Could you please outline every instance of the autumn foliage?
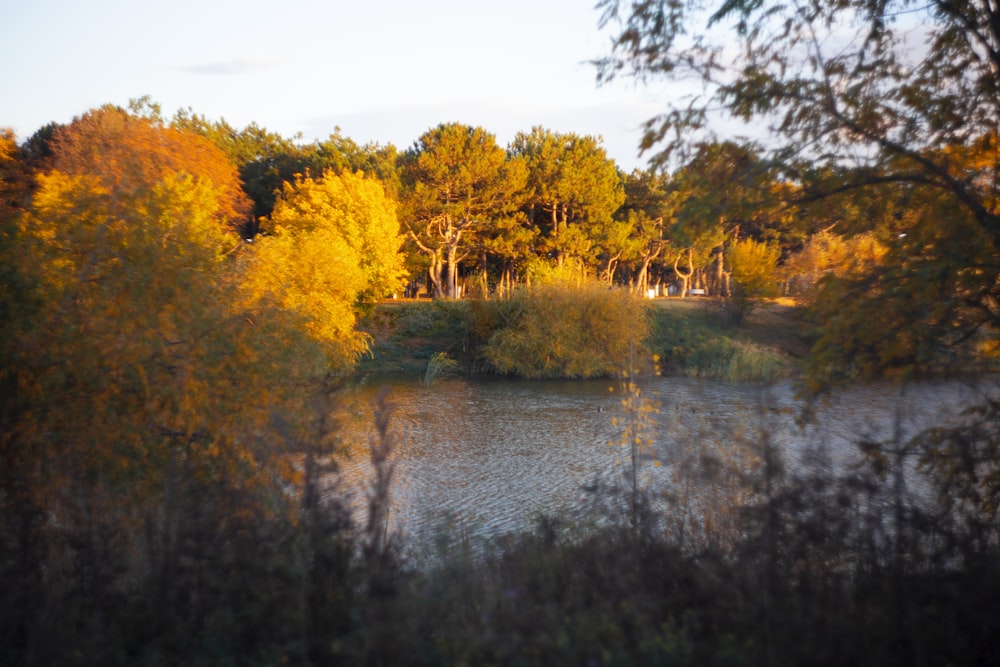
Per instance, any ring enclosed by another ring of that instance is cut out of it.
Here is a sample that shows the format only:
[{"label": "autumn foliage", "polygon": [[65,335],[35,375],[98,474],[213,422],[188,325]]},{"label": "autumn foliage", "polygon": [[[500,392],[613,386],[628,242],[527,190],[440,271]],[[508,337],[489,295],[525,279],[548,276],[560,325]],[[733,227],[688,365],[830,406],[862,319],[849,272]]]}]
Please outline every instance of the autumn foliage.
[{"label": "autumn foliage", "polygon": [[562,281],[537,285],[514,296],[510,304],[498,304],[500,325],[490,334],[483,351],[486,359],[499,372],[533,378],[568,377],[572,378],[619,377],[648,365],[650,357],[643,344],[648,331],[642,303],[627,291],[611,290],[596,281],[578,287]]},{"label": "autumn foliage", "polygon": [[[874,172],[838,164],[781,173],[754,144],[704,142],[677,171],[621,174],[595,138],[533,128],[504,149],[482,128],[449,123],[430,130],[400,156],[393,147],[359,146],[339,135],[305,147],[252,126],[243,131],[182,114],[173,122],[105,105],[18,145],[11,131],[0,132],[0,610],[0,663],[23,664],[285,664],[395,664],[417,656],[429,663],[504,663],[531,654],[538,663],[667,661],[802,664],[814,655],[777,636],[772,617],[812,634],[826,652],[853,664],[865,656],[837,641],[837,633],[887,627],[909,600],[898,585],[909,572],[957,581],[957,592],[975,592],[975,573],[996,582],[996,405],[971,412],[969,428],[908,443],[936,476],[943,510],[959,507],[969,522],[897,516],[893,529],[914,543],[870,543],[850,518],[874,521],[892,499],[875,472],[838,479],[785,480],[764,438],[757,458],[727,460],[722,447],[698,445],[685,484],[725,482],[725,493],[688,494],[674,518],[703,511],[699,547],[652,532],[633,483],[627,536],[610,529],[570,543],[548,528],[512,538],[483,571],[464,565],[436,580],[407,574],[385,529],[392,472],[391,400],[381,397],[372,452],[378,479],[366,528],[359,526],[332,487],[338,463],[334,404],[372,342],[357,321],[385,297],[422,292],[442,300],[425,309],[407,303],[407,315],[429,326],[410,330],[410,347],[447,338],[448,350],[434,350],[426,384],[456,357],[466,370],[532,378],[620,377],[659,368],[715,377],[773,379],[775,365],[749,345],[719,344],[718,327],[734,331],[756,302],[782,294],[808,303],[815,344],[804,366],[804,388],[813,395],[848,380],[981,370],[998,349],[996,132],[980,134],[960,145],[898,151]],[[996,643],[989,601],[978,600],[974,629],[944,628],[933,641],[900,627],[899,637],[970,664]],[[694,288],[736,315],[696,333],[673,318],[651,318],[640,296],[670,293]],[[635,399],[626,442],[644,444],[645,407]],[[876,638],[870,664],[894,653],[894,643]],[[872,461],[885,471],[887,451],[909,452],[876,442]],[[422,335],[443,314],[447,336]],[[796,542],[808,530],[830,542]],[[710,359],[684,365],[682,351]],[[844,522],[831,537],[826,516]],[[926,594],[948,597],[948,582]],[[830,598],[845,612],[826,616]],[[800,551],[776,549],[778,536]]]},{"label": "autumn foliage", "polygon": [[249,211],[249,201],[243,191],[236,167],[218,147],[207,139],[196,134],[166,126],[148,118],[132,114],[114,106],[105,106],[86,113],[56,130],[49,147],[54,155],[45,167],[70,175],[88,175],[98,178],[102,185],[122,198],[121,205],[127,208],[129,196],[151,187],[170,172],[184,172],[205,183],[215,191],[218,206],[213,214],[219,222],[232,227],[242,224]]},{"label": "autumn foliage", "polygon": [[[337,231],[316,232],[316,236],[275,235],[258,244],[248,244],[232,231],[246,210],[234,167],[217,148],[204,139],[113,108],[101,108],[54,132],[50,156],[32,183],[5,178],[17,156],[3,153],[6,196],[0,250],[3,265],[0,428],[1,585],[5,607],[31,610],[0,628],[5,659],[15,654],[40,664],[71,661],[70,650],[98,663],[115,663],[123,646],[105,634],[108,626],[87,635],[47,620],[67,608],[78,609],[81,617],[123,614],[128,602],[127,581],[150,587],[158,631],[168,633],[176,614],[189,614],[212,625],[214,558],[236,558],[239,553],[217,545],[216,534],[234,549],[244,531],[263,529],[262,521],[296,521],[297,499],[314,480],[295,465],[306,449],[314,456],[324,441],[316,407],[331,372],[343,370],[365,344],[352,328],[357,297],[368,284],[358,256]],[[328,271],[328,283],[315,282],[317,271]]]}]

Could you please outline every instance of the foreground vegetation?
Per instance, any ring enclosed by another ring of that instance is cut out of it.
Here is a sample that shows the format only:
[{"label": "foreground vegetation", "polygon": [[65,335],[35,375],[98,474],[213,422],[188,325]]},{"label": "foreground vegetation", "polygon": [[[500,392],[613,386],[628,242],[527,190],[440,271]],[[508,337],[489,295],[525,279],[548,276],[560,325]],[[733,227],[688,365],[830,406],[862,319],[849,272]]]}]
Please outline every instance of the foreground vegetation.
[{"label": "foreground vegetation", "polygon": [[[335,488],[261,497],[225,480],[192,474],[173,486],[171,513],[180,519],[165,536],[134,534],[120,516],[94,513],[35,532],[30,527],[45,518],[25,513],[4,517],[3,544],[19,543],[0,563],[0,660],[7,665],[298,664],[442,665],[503,664],[836,665],[991,664],[1000,648],[1000,535],[995,517],[996,487],[939,468],[948,447],[960,447],[982,465],[995,460],[996,433],[981,430],[996,421],[998,405],[988,414],[970,415],[961,438],[929,433],[913,441],[877,443],[894,457],[836,469],[818,447],[793,471],[768,436],[765,413],[756,428],[673,444],[668,487],[643,488],[627,464],[618,478],[592,492],[588,516],[604,517],[598,524],[575,516],[539,517],[535,528],[471,550],[458,539],[416,570],[392,535],[384,532],[391,499],[393,429],[391,396],[382,396],[377,411],[379,437],[371,446],[374,469],[366,520],[355,524]],[[642,410],[635,404],[621,415],[625,440],[642,430]],[[919,461],[931,484],[929,496],[920,501],[905,489],[918,482],[912,463]],[[333,461],[323,460],[326,474],[334,474]]]},{"label": "foreground vegetation", "polygon": [[[240,130],[181,111],[169,122],[150,101],[93,109],[65,125],[48,125],[18,146],[11,131],[0,130],[0,663],[21,665],[312,664],[992,664],[1000,653],[1000,404],[988,393],[955,425],[933,429],[910,441],[863,442],[855,466],[835,467],[818,447],[814,459],[786,463],[766,432],[711,434],[675,446],[663,488],[643,488],[638,470],[649,461],[648,403],[625,382],[620,483],[592,490],[597,524],[572,516],[543,518],[534,532],[508,536],[479,554],[453,549],[419,572],[386,529],[393,481],[391,399],[377,405],[367,520],[356,524],[335,484],[337,394],[370,350],[374,369],[413,372],[428,384],[453,369],[543,377],[665,372],[745,380],[770,380],[789,366],[761,334],[762,299],[789,292],[808,300],[815,333],[802,357],[804,390],[812,397],[841,382],[979,371],[998,357],[1000,322],[1000,16],[994,3],[726,1],[706,20],[704,2],[602,2],[605,24],[621,29],[601,76],[695,77],[707,94],[649,121],[643,147],[661,145],[660,169],[621,175],[595,138],[533,128],[502,149],[485,129],[450,123],[427,130],[409,150],[355,144],[341,135],[305,146],[252,125]],[[632,296],[668,286],[722,298],[713,314],[644,305]],[[763,120],[773,134],[767,146],[716,140],[705,125],[721,112],[742,121]],[[441,300],[429,305],[373,306],[385,295],[425,291]],[[783,336],[776,348],[788,353],[805,344],[800,334]]]}]

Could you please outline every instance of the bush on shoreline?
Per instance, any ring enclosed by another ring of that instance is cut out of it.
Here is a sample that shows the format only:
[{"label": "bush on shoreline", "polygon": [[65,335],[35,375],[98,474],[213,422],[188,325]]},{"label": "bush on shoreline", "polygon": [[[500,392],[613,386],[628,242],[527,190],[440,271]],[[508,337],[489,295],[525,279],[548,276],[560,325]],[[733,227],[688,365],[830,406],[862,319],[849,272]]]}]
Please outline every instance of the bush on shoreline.
[{"label": "bush on shoreline", "polygon": [[[660,373],[738,382],[767,383],[796,373],[794,355],[773,340],[755,341],[744,330],[725,326],[711,310],[639,301],[599,286],[582,289],[550,284],[505,300],[426,301],[382,304],[360,324],[373,339],[371,354],[358,365],[360,375],[396,374],[423,375],[431,359],[438,353],[448,353],[469,375],[510,374],[530,378],[617,376],[631,365],[634,373]],[[802,345],[797,321],[788,318],[769,328],[782,330],[786,338]]]},{"label": "bush on shoreline", "polygon": [[643,346],[648,323],[641,302],[624,290],[612,290],[595,282],[577,288],[557,283],[544,284],[516,294],[510,303],[501,305],[506,315],[499,326],[491,332],[482,349],[482,354],[492,368],[503,374],[511,374],[529,378],[573,378],[616,377],[631,372],[638,372],[639,361],[649,356]]}]

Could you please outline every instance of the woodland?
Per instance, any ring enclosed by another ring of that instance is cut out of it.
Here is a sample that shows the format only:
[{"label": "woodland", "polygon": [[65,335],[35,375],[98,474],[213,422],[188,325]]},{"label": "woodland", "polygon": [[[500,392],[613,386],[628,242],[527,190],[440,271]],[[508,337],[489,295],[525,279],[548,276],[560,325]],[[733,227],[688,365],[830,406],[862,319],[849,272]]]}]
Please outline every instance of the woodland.
[{"label": "woodland", "polygon": [[[648,122],[642,144],[650,167],[624,174],[594,138],[534,126],[503,147],[487,129],[448,122],[427,130],[409,147],[356,143],[338,132],[313,143],[180,110],[168,118],[150,98],[85,110],[70,123],[46,125],[19,144],[12,130],[0,131],[0,663],[25,665],[310,664],[994,664],[1000,648],[1000,401],[989,392],[954,425],[904,441],[858,443],[858,463],[848,474],[787,469],[775,443],[732,436],[732,457],[693,453],[678,469],[732,502],[681,509],[700,514],[696,530],[679,534],[647,499],[679,502],[670,490],[638,488],[649,407],[631,379],[637,374],[673,371],[670,355],[691,333],[652,313],[647,297],[707,300],[722,314],[718,327],[739,328],[756,308],[780,296],[800,306],[810,348],[794,374],[803,396],[813,401],[844,383],[986,376],[1000,356],[1000,11],[992,1],[894,0],[685,2],[600,0],[600,25],[616,35],[610,54],[594,63],[600,81],[631,77],[699,90]],[[388,525],[395,439],[391,395],[379,398],[366,520],[357,522],[337,493],[336,407],[374,341],[368,323],[385,301],[418,299],[460,328],[462,372],[528,377],[613,377],[623,381],[622,447],[633,467],[606,500],[622,509],[618,521],[583,532],[570,516],[540,517],[536,529],[500,539],[487,554],[454,550],[429,569],[414,567]],[[720,116],[768,130],[754,141],[712,132]],[[925,502],[913,503],[906,483],[919,475]]]}]

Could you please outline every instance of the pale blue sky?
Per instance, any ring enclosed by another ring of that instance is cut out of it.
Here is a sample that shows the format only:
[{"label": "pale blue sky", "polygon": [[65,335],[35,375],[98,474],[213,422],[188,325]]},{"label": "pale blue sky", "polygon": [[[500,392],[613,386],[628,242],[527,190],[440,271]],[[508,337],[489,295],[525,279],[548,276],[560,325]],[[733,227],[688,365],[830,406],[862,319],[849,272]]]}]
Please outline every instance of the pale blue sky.
[{"label": "pale blue sky", "polygon": [[641,122],[664,108],[651,91],[623,83],[597,88],[594,68],[585,61],[607,53],[610,36],[598,31],[594,0],[363,0],[359,2],[307,0],[176,0],[156,3],[137,0],[2,0],[5,33],[0,43],[0,126],[12,127],[22,140],[49,121],[66,122],[88,109],[108,102],[125,106],[129,99],[149,95],[169,117],[180,107],[242,127],[251,121],[288,137],[300,131],[306,140],[327,138],[338,125],[343,134],[361,143],[376,141],[406,148],[431,126],[454,121],[483,126],[505,146],[517,132],[539,125],[555,131],[604,136],[606,151],[626,171],[645,163],[636,157]]}]

